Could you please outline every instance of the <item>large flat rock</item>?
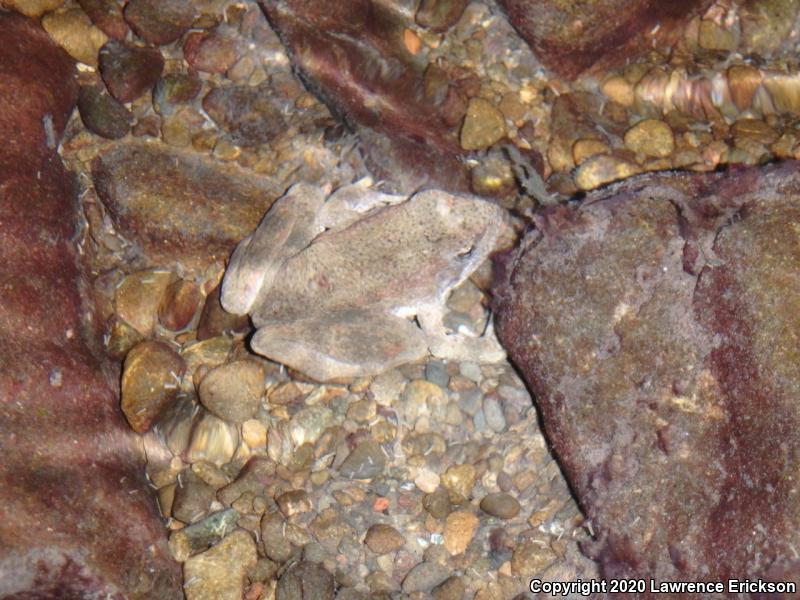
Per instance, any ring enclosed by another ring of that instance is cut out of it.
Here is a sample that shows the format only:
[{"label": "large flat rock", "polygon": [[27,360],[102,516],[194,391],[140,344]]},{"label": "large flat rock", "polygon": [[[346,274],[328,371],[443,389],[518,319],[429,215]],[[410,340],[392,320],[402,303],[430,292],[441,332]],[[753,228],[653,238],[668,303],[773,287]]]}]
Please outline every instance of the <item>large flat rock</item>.
[{"label": "large flat rock", "polygon": [[497,300],[498,334],[536,397],[548,438],[596,533],[596,545],[588,550],[600,561],[605,577],[652,577],[657,580],[800,579],[798,520],[800,516],[800,354],[800,163],[792,163],[706,175],[662,175],[638,178],[588,196],[581,205],[544,211],[516,254],[505,259]]},{"label": "large flat rock", "polygon": [[163,528],[143,474],[142,460],[135,437],[123,421],[112,383],[103,374],[101,359],[91,351],[93,339],[84,319],[91,307],[81,293],[86,284],[73,243],[77,227],[76,191],[55,150],[77,96],[73,62],[34,21],[0,11],[0,194],[0,449],[0,596],[4,598],[180,598],[179,568],[169,559]]}]

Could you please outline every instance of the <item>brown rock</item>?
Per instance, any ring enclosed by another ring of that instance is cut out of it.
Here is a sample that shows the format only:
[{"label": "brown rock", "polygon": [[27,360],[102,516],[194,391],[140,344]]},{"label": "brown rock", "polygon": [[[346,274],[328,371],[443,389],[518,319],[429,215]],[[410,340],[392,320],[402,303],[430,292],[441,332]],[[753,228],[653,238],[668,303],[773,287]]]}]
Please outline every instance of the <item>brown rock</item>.
[{"label": "brown rock", "polygon": [[121,402],[122,410],[132,429],[138,433],[143,433],[149,430],[161,415],[177,396],[180,380],[185,370],[185,364],[182,358],[164,342],[146,341],[134,347],[127,355],[124,363],[121,387]]},{"label": "brown rock", "polygon": [[461,16],[469,0],[422,0],[416,14],[416,22],[421,26],[437,32],[441,32],[445,31],[455,24]]},{"label": "brown rock", "polygon": [[505,119],[502,113],[488,101],[482,98],[474,98],[469,101],[460,139],[461,147],[466,150],[475,150],[488,148],[506,135],[506,126]]},{"label": "brown rock", "polygon": [[247,86],[230,86],[214,88],[203,98],[203,107],[211,118],[224,130],[228,133],[234,143],[244,146],[254,147],[271,142],[285,130],[286,123],[270,85],[266,84],[257,87]]},{"label": "brown rock", "polygon": [[128,274],[115,290],[114,307],[117,316],[135,329],[144,337],[148,337],[152,334],[157,321],[158,309],[161,304],[167,289],[174,277],[171,272],[158,269],[149,269]]},{"label": "brown rock", "polygon": [[386,554],[399,549],[405,544],[405,537],[393,527],[387,524],[373,524],[367,531],[364,542],[370,550],[377,554]]},{"label": "brown rock", "polygon": [[104,45],[99,51],[99,69],[102,77],[110,93],[119,101],[125,103],[130,102],[138,98],[153,87],[161,75],[164,65],[164,60],[160,52],[156,49],[133,46],[116,40],[112,40]]},{"label": "brown rock", "polygon": [[654,0],[595,0],[579,3],[548,0],[537,2],[526,0],[500,0],[510,21],[532,48],[538,59],[558,75],[572,79],[596,63],[598,67],[622,63],[658,44],[669,45],[679,38],[690,19],[711,4],[711,0],[680,0],[669,2]]},{"label": "brown rock", "polygon": [[506,493],[494,493],[486,495],[481,501],[480,508],[488,514],[503,519],[511,519],[517,516],[520,511],[520,504],[514,497]]},{"label": "brown rock", "polygon": [[236,423],[242,423],[253,416],[257,411],[265,389],[264,372],[262,368],[258,363],[248,360],[240,360],[214,368],[202,379],[198,391],[200,400],[207,409],[221,418]]},{"label": "brown rock", "polygon": [[196,70],[211,73],[224,73],[236,63],[238,56],[235,40],[221,36],[218,32],[206,33],[196,32],[189,35],[184,43],[183,50],[185,60]]},{"label": "brown rock", "polygon": [[197,331],[197,340],[203,340],[218,336],[227,333],[242,333],[250,330],[249,320],[246,315],[234,315],[225,311],[222,307],[220,301],[220,286],[217,286],[207,297],[199,321]]},{"label": "brown rock", "polygon": [[64,0],[3,0],[2,7],[14,10],[28,17],[37,18],[41,17],[45,13],[57,9],[64,3]]},{"label": "brown rock", "polygon": [[258,558],[255,543],[248,533],[239,528],[210,549],[187,560],[184,565],[184,589],[187,600],[232,600],[241,599],[247,572],[255,566]]},{"label": "brown rock", "polygon": [[158,45],[164,45],[176,41],[191,26],[194,19],[194,9],[192,3],[181,0],[129,0],[124,11],[124,18],[137,35],[146,41]]},{"label": "brown rock", "polygon": [[[800,287],[796,223],[800,217],[800,164],[789,162],[765,168],[733,170],[724,174],[653,176],[590,195],[581,207],[553,209],[537,216],[537,230],[506,267],[507,287],[498,291],[497,321],[500,338],[525,377],[542,410],[544,426],[573,489],[592,522],[598,541],[590,553],[599,559],[605,577],[649,577],[678,580],[772,577],[776,573],[796,581],[800,574],[792,547],[797,547],[800,506],[787,473],[797,470],[800,374],[796,357]],[[514,572],[532,577],[532,570],[519,568]],[[565,313],[562,298],[573,299]]]},{"label": "brown rock", "polygon": [[322,565],[318,563],[303,561],[295,564],[285,571],[279,580],[275,594],[276,600],[334,600],[334,580],[332,575],[326,571]]},{"label": "brown rock", "polygon": [[178,279],[169,284],[166,288],[158,309],[158,317],[161,324],[166,328],[173,331],[181,331],[190,325],[200,306],[202,299],[202,293],[199,285],[195,282],[182,279]]},{"label": "brown rock", "polygon": [[78,103],[81,119],[87,129],[107,139],[118,139],[125,136],[130,132],[133,116],[127,108],[111,96],[101,84],[92,86],[81,86],[79,94]]},{"label": "brown rock", "polygon": [[[122,144],[98,157],[92,165],[95,186],[118,231],[142,245],[147,256],[157,264],[172,264],[178,261],[187,268],[201,270],[215,262],[220,264],[228,258],[234,246],[254,229],[273,201],[283,190],[276,190],[268,180],[250,175],[244,179],[237,167],[224,168],[212,161],[190,154],[173,151],[157,145]],[[221,221],[218,216],[224,213],[226,217]]]},{"label": "brown rock", "polygon": [[129,30],[128,26],[123,17],[120,5],[116,0],[78,0],[79,4],[95,25],[110,37],[116,39],[120,40],[125,38]]}]

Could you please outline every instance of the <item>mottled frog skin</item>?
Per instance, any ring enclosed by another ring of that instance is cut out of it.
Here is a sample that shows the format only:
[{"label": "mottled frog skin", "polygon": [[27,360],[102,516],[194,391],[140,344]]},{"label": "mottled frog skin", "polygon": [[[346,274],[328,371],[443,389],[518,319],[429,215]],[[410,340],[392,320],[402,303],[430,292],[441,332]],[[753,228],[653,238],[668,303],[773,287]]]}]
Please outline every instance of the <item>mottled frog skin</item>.
[{"label": "mottled frog skin", "polygon": [[222,282],[222,304],[228,312],[250,315],[257,331],[250,342],[254,351],[322,381],[338,378],[373,375],[395,366],[423,358],[428,352],[445,359],[495,362],[506,357],[495,337],[491,324],[480,338],[447,331],[443,323],[445,302],[452,288],[465,280],[492,251],[508,221],[505,211],[494,203],[435,190],[419,192],[409,198],[385,194],[370,188],[368,179],[339,189],[328,198],[326,189],[298,183],[273,205],[255,232],[238,245]]}]

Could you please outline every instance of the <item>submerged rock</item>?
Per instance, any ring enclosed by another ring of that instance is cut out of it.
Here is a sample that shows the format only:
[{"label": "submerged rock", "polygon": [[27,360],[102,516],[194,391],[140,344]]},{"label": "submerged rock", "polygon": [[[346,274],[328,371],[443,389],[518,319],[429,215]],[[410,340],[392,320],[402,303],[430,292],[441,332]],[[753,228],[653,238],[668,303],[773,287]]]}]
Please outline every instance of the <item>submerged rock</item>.
[{"label": "submerged rock", "polygon": [[261,4],[271,24],[275,28],[306,83],[350,126],[357,130],[370,167],[375,174],[396,184],[401,191],[410,192],[426,185],[455,192],[469,190],[468,172],[459,159],[463,152],[459,144],[457,122],[447,122],[447,94],[443,93],[433,103],[425,95],[425,62],[403,38],[411,19],[398,8],[390,9],[388,4],[371,0],[346,0],[331,6],[299,0],[262,0]]},{"label": "submerged rock", "polygon": [[212,161],[190,153],[184,153],[158,146],[132,143],[118,145],[95,160],[92,169],[95,186],[118,231],[141,246],[147,256],[157,264],[167,265],[179,261],[186,267],[202,269],[216,261],[224,261],[238,242],[253,230],[272,202],[282,191],[276,190],[268,180],[250,175],[245,178],[237,167],[222,167]]},{"label": "submerged rock", "polygon": [[623,62],[636,52],[645,52],[658,43],[670,43],[677,39],[690,19],[711,4],[711,0],[675,0],[668,2],[653,0],[592,0],[585,2],[563,2],[559,0],[499,0],[511,22],[544,65],[562,77],[573,78],[597,62],[605,64]]},{"label": "submerged rock", "polygon": [[658,580],[706,581],[748,577],[800,579],[800,563],[796,558],[800,505],[795,474],[800,466],[800,362],[797,355],[800,336],[800,163],[792,162],[770,167],[704,175],[665,175],[639,178],[589,196],[580,207],[559,207],[542,212],[519,250],[506,260],[497,300],[498,334],[538,400],[546,431],[568,479],[591,520],[597,540],[589,551],[600,561],[605,577],[652,577]]},{"label": "submerged rock", "polygon": [[143,458],[117,407],[118,401],[93,349],[100,345],[84,319],[91,305],[79,292],[87,287],[75,247],[78,216],[75,190],[55,150],[77,96],[73,63],[35,22],[0,11],[0,139],[0,279],[0,445],[3,449],[0,482],[0,598],[180,598],[179,569],[169,558],[163,529],[142,472]]}]

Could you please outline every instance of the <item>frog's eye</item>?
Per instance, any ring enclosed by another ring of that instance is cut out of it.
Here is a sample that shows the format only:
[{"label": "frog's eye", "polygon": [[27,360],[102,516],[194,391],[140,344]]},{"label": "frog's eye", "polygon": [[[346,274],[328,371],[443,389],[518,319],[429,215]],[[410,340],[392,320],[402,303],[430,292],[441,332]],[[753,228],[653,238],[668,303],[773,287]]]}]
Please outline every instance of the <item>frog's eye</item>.
[{"label": "frog's eye", "polygon": [[466,249],[458,253],[457,256],[460,259],[470,259],[473,254],[475,249],[475,245],[473,244]]}]

